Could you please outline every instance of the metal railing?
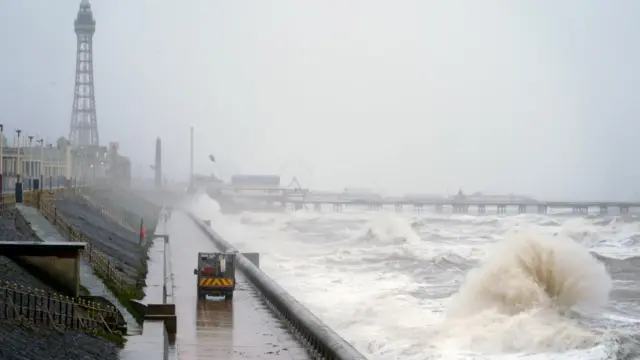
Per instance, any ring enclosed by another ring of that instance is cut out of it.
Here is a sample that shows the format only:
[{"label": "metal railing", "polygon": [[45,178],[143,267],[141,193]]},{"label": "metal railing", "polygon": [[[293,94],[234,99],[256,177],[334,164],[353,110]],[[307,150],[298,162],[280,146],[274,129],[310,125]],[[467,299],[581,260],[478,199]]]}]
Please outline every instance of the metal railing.
[{"label": "metal railing", "polygon": [[37,327],[50,327],[62,330],[69,328],[90,333],[122,333],[126,328],[126,324],[117,309],[111,306],[105,306],[93,301],[87,301],[81,298],[72,298],[39,289],[31,288],[9,282],[0,281],[0,320],[13,322],[23,325],[31,325]]}]

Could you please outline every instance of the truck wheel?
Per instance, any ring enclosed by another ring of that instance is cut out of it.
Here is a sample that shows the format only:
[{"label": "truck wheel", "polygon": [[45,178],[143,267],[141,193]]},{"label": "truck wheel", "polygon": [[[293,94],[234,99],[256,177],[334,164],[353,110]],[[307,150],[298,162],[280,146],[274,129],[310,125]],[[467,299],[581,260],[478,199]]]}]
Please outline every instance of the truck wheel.
[{"label": "truck wheel", "polygon": [[206,300],[206,295],[201,293],[198,293],[198,300],[202,301],[205,300]]},{"label": "truck wheel", "polygon": [[232,292],[230,293],[225,294],[225,300],[228,301],[233,299],[233,294]]}]

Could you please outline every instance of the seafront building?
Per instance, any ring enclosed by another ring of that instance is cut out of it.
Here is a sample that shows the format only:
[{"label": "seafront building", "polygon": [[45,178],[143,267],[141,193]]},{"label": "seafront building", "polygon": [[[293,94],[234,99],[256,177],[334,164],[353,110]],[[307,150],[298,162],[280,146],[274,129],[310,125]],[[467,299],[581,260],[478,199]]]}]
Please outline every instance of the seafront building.
[{"label": "seafront building", "polygon": [[65,179],[79,183],[88,183],[98,181],[107,181],[125,186],[130,185],[131,171],[131,165],[128,158],[118,155],[118,143],[112,143],[107,147],[100,147],[96,153],[88,154],[85,150],[53,146],[38,146],[12,147],[4,146],[0,152],[2,160],[0,170],[2,192],[10,191],[15,188],[16,181],[21,177],[25,189],[31,189],[42,181],[42,187],[48,188],[53,187],[66,186]]}]

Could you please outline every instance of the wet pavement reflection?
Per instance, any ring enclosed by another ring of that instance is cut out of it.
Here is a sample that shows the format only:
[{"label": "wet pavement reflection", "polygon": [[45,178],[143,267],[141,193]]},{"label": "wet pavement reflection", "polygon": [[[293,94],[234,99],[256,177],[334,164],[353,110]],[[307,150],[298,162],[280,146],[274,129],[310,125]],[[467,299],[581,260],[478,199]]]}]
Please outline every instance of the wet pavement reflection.
[{"label": "wet pavement reflection", "polygon": [[223,299],[210,298],[199,302],[197,298],[196,276],[192,273],[197,264],[197,252],[216,252],[216,247],[186,214],[175,211],[166,225],[166,231],[170,238],[175,290],[174,295],[178,320],[178,332],[176,342],[177,354],[180,360],[203,359],[293,359],[297,360],[310,359],[308,353],[292,336],[281,321],[275,318],[262,300],[260,294],[243,277],[241,273],[236,272],[237,284],[233,300],[226,303]]}]

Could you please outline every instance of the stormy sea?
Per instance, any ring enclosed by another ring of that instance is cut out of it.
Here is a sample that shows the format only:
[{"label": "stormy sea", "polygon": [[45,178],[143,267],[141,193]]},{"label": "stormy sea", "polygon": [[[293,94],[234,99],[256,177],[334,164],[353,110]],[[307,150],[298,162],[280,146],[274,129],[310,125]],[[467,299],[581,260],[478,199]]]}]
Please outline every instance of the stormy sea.
[{"label": "stormy sea", "polygon": [[342,212],[304,210],[278,213],[245,213],[224,216],[215,201],[202,194],[192,205],[192,210],[203,219],[210,219],[215,230],[243,251],[260,251],[262,269],[371,360],[484,359],[632,359],[640,357],[640,214],[571,216],[571,209],[550,214],[491,214],[479,215],[383,210],[379,211],[349,210]]}]

